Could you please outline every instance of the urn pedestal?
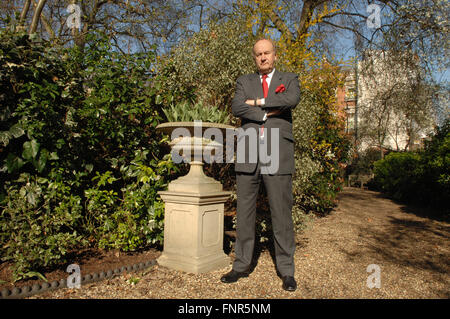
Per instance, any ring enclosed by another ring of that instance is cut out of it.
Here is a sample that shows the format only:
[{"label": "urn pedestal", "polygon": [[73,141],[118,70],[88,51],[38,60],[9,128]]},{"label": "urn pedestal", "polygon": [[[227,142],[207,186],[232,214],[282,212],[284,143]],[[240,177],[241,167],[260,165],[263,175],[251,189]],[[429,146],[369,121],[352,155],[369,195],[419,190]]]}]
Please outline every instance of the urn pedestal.
[{"label": "urn pedestal", "polygon": [[[168,190],[158,192],[165,204],[164,244],[163,253],[157,260],[158,264],[162,266],[190,273],[203,273],[226,267],[230,264],[230,260],[223,250],[224,226],[224,205],[232,193],[223,190],[221,183],[205,175],[203,171],[203,163],[199,161],[191,161],[189,173],[169,183]],[[175,127],[176,123],[164,123],[171,124]],[[161,129],[161,125],[157,128]]]}]

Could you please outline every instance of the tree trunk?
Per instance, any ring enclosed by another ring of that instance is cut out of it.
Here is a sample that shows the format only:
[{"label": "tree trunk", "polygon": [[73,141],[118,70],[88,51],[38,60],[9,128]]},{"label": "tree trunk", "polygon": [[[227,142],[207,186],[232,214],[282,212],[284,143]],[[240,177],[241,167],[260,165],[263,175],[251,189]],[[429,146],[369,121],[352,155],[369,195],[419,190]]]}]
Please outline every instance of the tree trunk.
[{"label": "tree trunk", "polygon": [[24,5],[21,12],[19,23],[20,26],[23,26],[28,12],[31,4],[31,0],[27,0]]},{"label": "tree trunk", "polygon": [[30,28],[29,34],[32,34],[36,32],[39,22],[41,13],[42,13],[43,8],[47,0],[40,0],[36,7],[33,17],[33,19]]},{"label": "tree trunk", "polygon": [[299,23],[297,31],[297,37],[300,39],[302,35],[306,34],[308,30],[309,24],[311,21],[312,16],[314,11],[313,0],[305,0],[303,4],[303,6]]}]

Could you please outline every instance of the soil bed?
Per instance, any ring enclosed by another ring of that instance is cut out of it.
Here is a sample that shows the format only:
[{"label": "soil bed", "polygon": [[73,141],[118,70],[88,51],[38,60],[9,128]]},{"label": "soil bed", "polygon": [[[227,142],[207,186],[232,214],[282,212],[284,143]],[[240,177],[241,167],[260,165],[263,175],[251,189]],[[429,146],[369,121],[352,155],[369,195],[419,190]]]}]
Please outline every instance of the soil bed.
[{"label": "soil bed", "polygon": [[[71,253],[68,257],[69,262],[61,267],[41,272],[49,283],[56,280],[66,279],[70,275],[66,271],[68,265],[72,264],[76,264],[80,266],[80,270],[82,275],[111,270],[125,266],[137,264],[141,262],[145,262],[157,258],[161,253],[158,249],[154,248],[145,251],[135,252],[122,252],[115,250],[106,251],[97,249],[86,249],[75,253]],[[31,286],[36,283],[41,283],[44,281],[35,277],[19,281],[12,283],[12,276],[11,263],[3,262],[0,266],[0,291],[5,288],[9,289],[16,287]]]}]

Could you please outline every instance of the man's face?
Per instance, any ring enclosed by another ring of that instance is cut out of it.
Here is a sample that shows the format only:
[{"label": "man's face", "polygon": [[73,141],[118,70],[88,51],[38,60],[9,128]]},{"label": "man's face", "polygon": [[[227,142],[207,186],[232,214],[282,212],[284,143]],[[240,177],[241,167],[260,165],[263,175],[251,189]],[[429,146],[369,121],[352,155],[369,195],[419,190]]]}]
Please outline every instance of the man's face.
[{"label": "man's face", "polygon": [[276,60],[275,50],[271,42],[267,40],[261,40],[256,42],[253,48],[253,52],[256,65],[258,69],[261,74],[266,74],[270,73],[274,69],[274,65]]}]

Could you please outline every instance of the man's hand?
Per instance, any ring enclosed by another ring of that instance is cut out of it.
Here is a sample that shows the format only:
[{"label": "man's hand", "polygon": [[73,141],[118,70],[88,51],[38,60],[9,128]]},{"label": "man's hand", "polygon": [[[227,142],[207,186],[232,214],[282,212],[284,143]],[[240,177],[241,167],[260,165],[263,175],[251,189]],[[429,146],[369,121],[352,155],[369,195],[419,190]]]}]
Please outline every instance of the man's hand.
[{"label": "man's hand", "polygon": [[[247,104],[253,106],[255,106],[255,100],[253,99],[249,99],[244,102]],[[260,106],[260,101],[258,98],[256,101],[256,106]]]},{"label": "man's hand", "polygon": [[276,116],[281,114],[282,112],[281,110],[277,109],[275,110],[270,111],[267,113],[267,117]]}]

